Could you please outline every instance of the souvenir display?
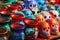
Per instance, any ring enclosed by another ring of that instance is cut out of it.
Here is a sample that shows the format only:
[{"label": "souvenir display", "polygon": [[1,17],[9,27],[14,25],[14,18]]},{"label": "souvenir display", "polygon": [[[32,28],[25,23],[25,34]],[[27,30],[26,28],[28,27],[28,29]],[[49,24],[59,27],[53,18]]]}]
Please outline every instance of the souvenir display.
[{"label": "souvenir display", "polygon": [[58,40],[59,39],[60,40],[60,0],[0,0],[0,40],[52,40],[53,39]]}]

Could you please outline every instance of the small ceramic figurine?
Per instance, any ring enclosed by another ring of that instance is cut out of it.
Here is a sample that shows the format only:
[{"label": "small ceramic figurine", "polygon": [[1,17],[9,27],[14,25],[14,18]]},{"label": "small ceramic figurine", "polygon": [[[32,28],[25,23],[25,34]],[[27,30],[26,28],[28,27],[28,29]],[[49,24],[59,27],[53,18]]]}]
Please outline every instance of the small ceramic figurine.
[{"label": "small ceramic figurine", "polygon": [[45,21],[44,16],[43,18],[42,14],[38,14],[36,17],[36,20],[38,23],[43,22]]},{"label": "small ceramic figurine", "polygon": [[42,11],[41,13],[43,16],[45,20],[50,20],[52,18],[48,11]]},{"label": "small ceramic figurine", "polygon": [[44,21],[45,22],[41,22],[38,26],[39,32],[39,37],[46,38],[50,38],[50,27],[48,23]]},{"label": "small ceramic figurine", "polygon": [[51,22],[48,22],[50,26],[51,30],[51,34],[57,35],[59,32],[59,23],[57,21],[57,19],[56,21],[53,17],[50,21]]}]

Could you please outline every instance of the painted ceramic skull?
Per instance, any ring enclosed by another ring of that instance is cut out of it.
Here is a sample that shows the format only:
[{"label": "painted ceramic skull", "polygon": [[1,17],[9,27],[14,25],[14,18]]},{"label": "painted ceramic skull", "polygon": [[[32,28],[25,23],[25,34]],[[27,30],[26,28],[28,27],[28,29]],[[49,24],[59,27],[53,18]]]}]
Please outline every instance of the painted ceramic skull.
[{"label": "painted ceramic skull", "polygon": [[42,27],[42,34],[45,36],[50,36],[50,27],[48,23],[46,22],[41,22],[40,25],[41,23],[40,27]]},{"label": "painted ceramic skull", "polygon": [[59,31],[59,23],[57,22],[58,21],[52,18],[50,21],[51,32],[52,34],[60,32]]},{"label": "painted ceramic skull", "polygon": [[35,7],[30,10],[32,10],[32,14],[35,16],[37,16],[40,11],[39,10],[37,7]]},{"label": "painted ceramic skull", "polygon": [[51,18],[51,16],[48,11],[42,11],[41,13],[43,16],[45,20],[50,20]]},{"label": "painted ceramic skull", "polygon": [[60,19],[60,15],[58,11],[54,10],[51,10],[51,11],[55,17],[56,19]]},{"label": "painted ceramic skull", "polygon": [[59,19],[55,19],[58,21],[59,25],[59,32],[60,30],[60,20]]},{"label": "painted ceramic skull", "polygon": [[31,3],[30,1],[29,8],[31,9],[38,6],[36,6],[36,1],[32,1]]},{"label": "painted ceramic skull", "polygon": [[39,23],[45,21],[43,16],[40,14],[39,13],[36,17],[36,21]]},{"label": "painted ceramic skull", "polygon": [[45,0],[36,0],[36,2],[39,9],[42,5],[46,4],[45,3]]}]

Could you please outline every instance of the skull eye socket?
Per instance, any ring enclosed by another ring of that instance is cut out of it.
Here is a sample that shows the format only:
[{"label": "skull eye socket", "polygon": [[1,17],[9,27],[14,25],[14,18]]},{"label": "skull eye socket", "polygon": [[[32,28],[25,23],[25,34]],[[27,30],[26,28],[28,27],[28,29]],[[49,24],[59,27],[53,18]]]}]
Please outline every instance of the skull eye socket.
[{"label": "skull eye socket", "polygon": [[52,2],[49,3],[52,4]]},{"label": "skull eye socket", "polygon": [[47,30],[46,30],[47,32],[49,31]]},{"label": "skull eye socket", "polygon": [[49,18],[51,18],[50,15]]},{"label": "skull eye socket", "polygon": [[40,5],[42,3],[39,2],[38,4]]},{"label": "skull eye socket", "polygon": [[32,7],[32,4],[30,4],[30,7]]},{"label": "skull eye socket", "polygon": [[49,27],[48,28],[49,30]]},{"label": "skull eye socket", "polygon": [[36,12],[32,11],[33,14],[36,14],[34,13]]},{"label": "skull eye socket", "polygon": [[50,0],[47,1],[50,2]]},{"label": "skull eye socket", "polygon": [[40,21],[40,19],[37,20]]},{"label": "skull eye socket", "polygon": [[56,15],[53,16],[58,17]]},{"label": "skull eye socket", "polygon": [[44,16],[45,19],[48,17]]},{"label": "skull eye socket", "polygon": [[39,11],[36,12],[39,13]]},{"label": "skull eye socket", "polygon": [[45,30],[45,28],[42,29]]},{"label": "skull eye socket", "polygon": [[54,27],[54,25],[51,26]]}]

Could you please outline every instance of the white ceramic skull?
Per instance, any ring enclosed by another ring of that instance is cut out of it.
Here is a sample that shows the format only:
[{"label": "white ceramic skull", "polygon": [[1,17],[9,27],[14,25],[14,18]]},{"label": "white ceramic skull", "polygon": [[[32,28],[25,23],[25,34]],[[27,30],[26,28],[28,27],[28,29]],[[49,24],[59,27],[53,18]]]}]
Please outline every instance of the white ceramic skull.
[{"label": "white ceramic skull", "polygon": [[52,18],[49,12],[47,11],[42,11],[41,13],[46,21],[47,20],[48,20]]},{"label": "white ceramic skull", "polygon": [[51,10],[51,11],[54,15],[56,19],[60,19],[60,15],[58,11],[54,10]]},{"label": "white ceramic skull", "polygon": [[35,7],[31,9],[34,16],[37,16],[39,13],[40,12],[38,8],[36,7]]},{"label": "white ceramic skull", "polygon": [[30,1],[29,8],[31,9],[38,6],[36,6],[36,1],[32,1],[31,3]]}]

